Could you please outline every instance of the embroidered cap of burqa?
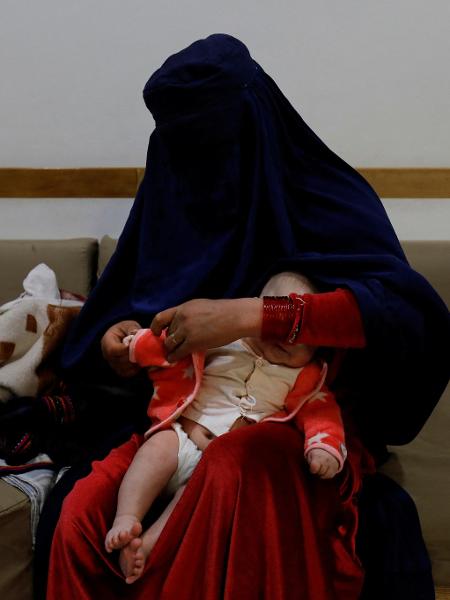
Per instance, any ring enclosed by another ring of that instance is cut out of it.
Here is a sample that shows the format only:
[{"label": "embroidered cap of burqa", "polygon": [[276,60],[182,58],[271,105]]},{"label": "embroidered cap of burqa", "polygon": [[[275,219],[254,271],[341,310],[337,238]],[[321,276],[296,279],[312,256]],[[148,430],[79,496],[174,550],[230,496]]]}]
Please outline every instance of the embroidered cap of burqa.
[{"label": "embroidered cap of burqa", "polygon": [[144,99],[156,122],[149,143],[145,174],[116,250],[74,326],[64,350],[63,363],[66,369],[76,369],[78,374],[94,365],[101,335],[112,324],[131,317],[147,327],[155,313],[195,297],[216,298],[244,297],[258,294],[266,280],[277,271],[291,269],[304,273],[324,291],[341,286],[354,291],[362,316],[368,345],[364,350],[349,350],[336,386],[344,389],[364,432],[388,443],[406,443],[417,433],[432,410],[448,380],[449,311],[426,280],[410,268],[380,200],[367,181],[328,148],[305,123],[274,82],[252,58],[244,44],[230,35],[214,34],[169,57],[145,84]]}]

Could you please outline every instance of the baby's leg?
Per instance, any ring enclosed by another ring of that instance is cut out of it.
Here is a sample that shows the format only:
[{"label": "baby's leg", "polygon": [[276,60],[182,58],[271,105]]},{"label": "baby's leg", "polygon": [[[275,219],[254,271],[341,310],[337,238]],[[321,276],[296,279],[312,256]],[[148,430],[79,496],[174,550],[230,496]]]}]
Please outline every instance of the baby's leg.
[{"label": "baby's leg", "polygon": [[142,530],[141,521],[156,498],[165,487],[177,468],[178,458],[178,437],[175,431],[171,429],[155,433],[139,449],[125,475],[119,490],[116,515],[112,527],[105,538],[105,547],[108,552],[124,547],[141,534]]},{"label": "baby's leg", "polygon": [[169,518],[183,493],[186,486],[186,484],[178,489],[170,502],[157,520],[152,524],[148,530],[146,530],[142,537],[144,555],[147,557],[150,552],[153,548]]},{"label": "baby's leg", "polygon": [[122,570],[126,576],[126,583],[133,583],[142,575],[147,558],[160,536],[163,529],[179,500],[194,469],[202,456],[202,452],[188,436],[179,422],[174,422],[172,426],[178,438],[178,464],[176,472],[167,484],[166,492],[174,495],[172,499],[158,519],[153,524],[138,540],[134,540],[122,549],[119,560]]},{"label": "baby's leg", "polygon": [[163,529],[180,498],[186,486],[186,484],[179,488],[170,502],[160,516],[140,538],[125,546],[121,551],[119,561],[122,571],[126,576],[126,583],[130,584],[133,583],[142,575],[147,558],[157,541]]}]

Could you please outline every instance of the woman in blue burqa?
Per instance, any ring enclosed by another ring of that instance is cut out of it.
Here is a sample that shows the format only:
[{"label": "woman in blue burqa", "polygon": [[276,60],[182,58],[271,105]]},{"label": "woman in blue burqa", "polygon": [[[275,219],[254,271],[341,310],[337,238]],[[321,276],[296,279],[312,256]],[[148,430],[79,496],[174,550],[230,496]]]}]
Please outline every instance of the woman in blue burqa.
[{"label": "woman in blue burqa", "polygon": [[[90,381],[118,373],[125,381],[137,377],[121,339],[139,327],[151,327],[158,334],[168,326],[166,345],[170,361],[197,350],[204,351],[248,335],[316,345],[328,363],[328,384],[338,397],[345,423],[348,455],[343,471],[329,481],[312,476],[305,465],[301,433],[289,425],[274,423],[238,428],[214,440],[206,450],[148,559],[142,578],[127,586],[114,553],[106,553],[103,539],[113,520],[118,488],[124,473],[144,438],[138,433],[93,465],[88,476],[78,481],[64,503],[52,546],[47,598],[62,600],[70,598],[188,599],[349,600],[360,598],[434,598],[430,569],[411,500],[391,481],[377,479],[374,465],[382,459],[387,444],[406,444],[419,432],[447,383],[448,310],[426,280],[410,268],[378,196],[363,178],[335,154],[310,129],[241,42],[229,35],[215,34],[169,57],[146,84],[143,97],[157,124],[150,137],[145,175],[114,255],[82,311],[64,348],[64,364],[68,378]],[[311,280],[319,293],[297,297],[258,299],[261,289],[271,276],[282,271],[297,271]],[[393,527],[396,534],[387,539],[380,533]]]}]

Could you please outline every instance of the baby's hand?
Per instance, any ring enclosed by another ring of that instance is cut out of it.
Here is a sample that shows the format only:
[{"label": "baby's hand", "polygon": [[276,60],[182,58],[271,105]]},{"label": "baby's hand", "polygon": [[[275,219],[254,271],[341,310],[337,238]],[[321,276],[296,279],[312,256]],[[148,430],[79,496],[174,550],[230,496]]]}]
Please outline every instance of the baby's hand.
[{"label": "baby's hand", "polygon": [[329,452],[321,448],[312,448],[307,454],[307,459],[311,473],[318,476],[323,479],[330,479],[334,477],[338,471],[339,467],[339,464],[336,458],[332,456]]}]

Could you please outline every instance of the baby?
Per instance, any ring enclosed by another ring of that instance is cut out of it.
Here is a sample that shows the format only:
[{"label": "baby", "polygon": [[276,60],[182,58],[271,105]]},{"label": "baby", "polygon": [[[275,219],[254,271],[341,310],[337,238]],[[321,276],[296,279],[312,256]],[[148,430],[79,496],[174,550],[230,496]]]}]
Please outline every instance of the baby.
[{"label": "baby", "polygon": [[[179,499],[202,453],[214,438],[238,427],[263,421],[292,422],[305,434],[305,456],[310,472],[322,478],[331,478],[342,469],[346,454],[342,422],[339,409],[331,393],[324,385],[327,366],[314,359],[315,347],[266,341],[253,338],[241,339],[222,347],[209,350],[205,355],[197,353],[176,363],[167,363],[164,350],[164,335],[158,338],[148,329],[142,329],[124,343],[130,343],[130,360],[147,368],[154,385],[154,392],[148,411],[153,423],[124,477],[119,491],[116,515],[112,526],[105,539],[106,551],[120,550],[119,562],[127,583],[133,583],[141,576],[148,556]],[[297,273],[281,273],[269,279],[261,295],[280,296],[294,292],[299,294],[315,292],[308,280]],[[154,501],[162,492],[173,497],[164,511],[154,524],[142,534],[142,520]]]}]

